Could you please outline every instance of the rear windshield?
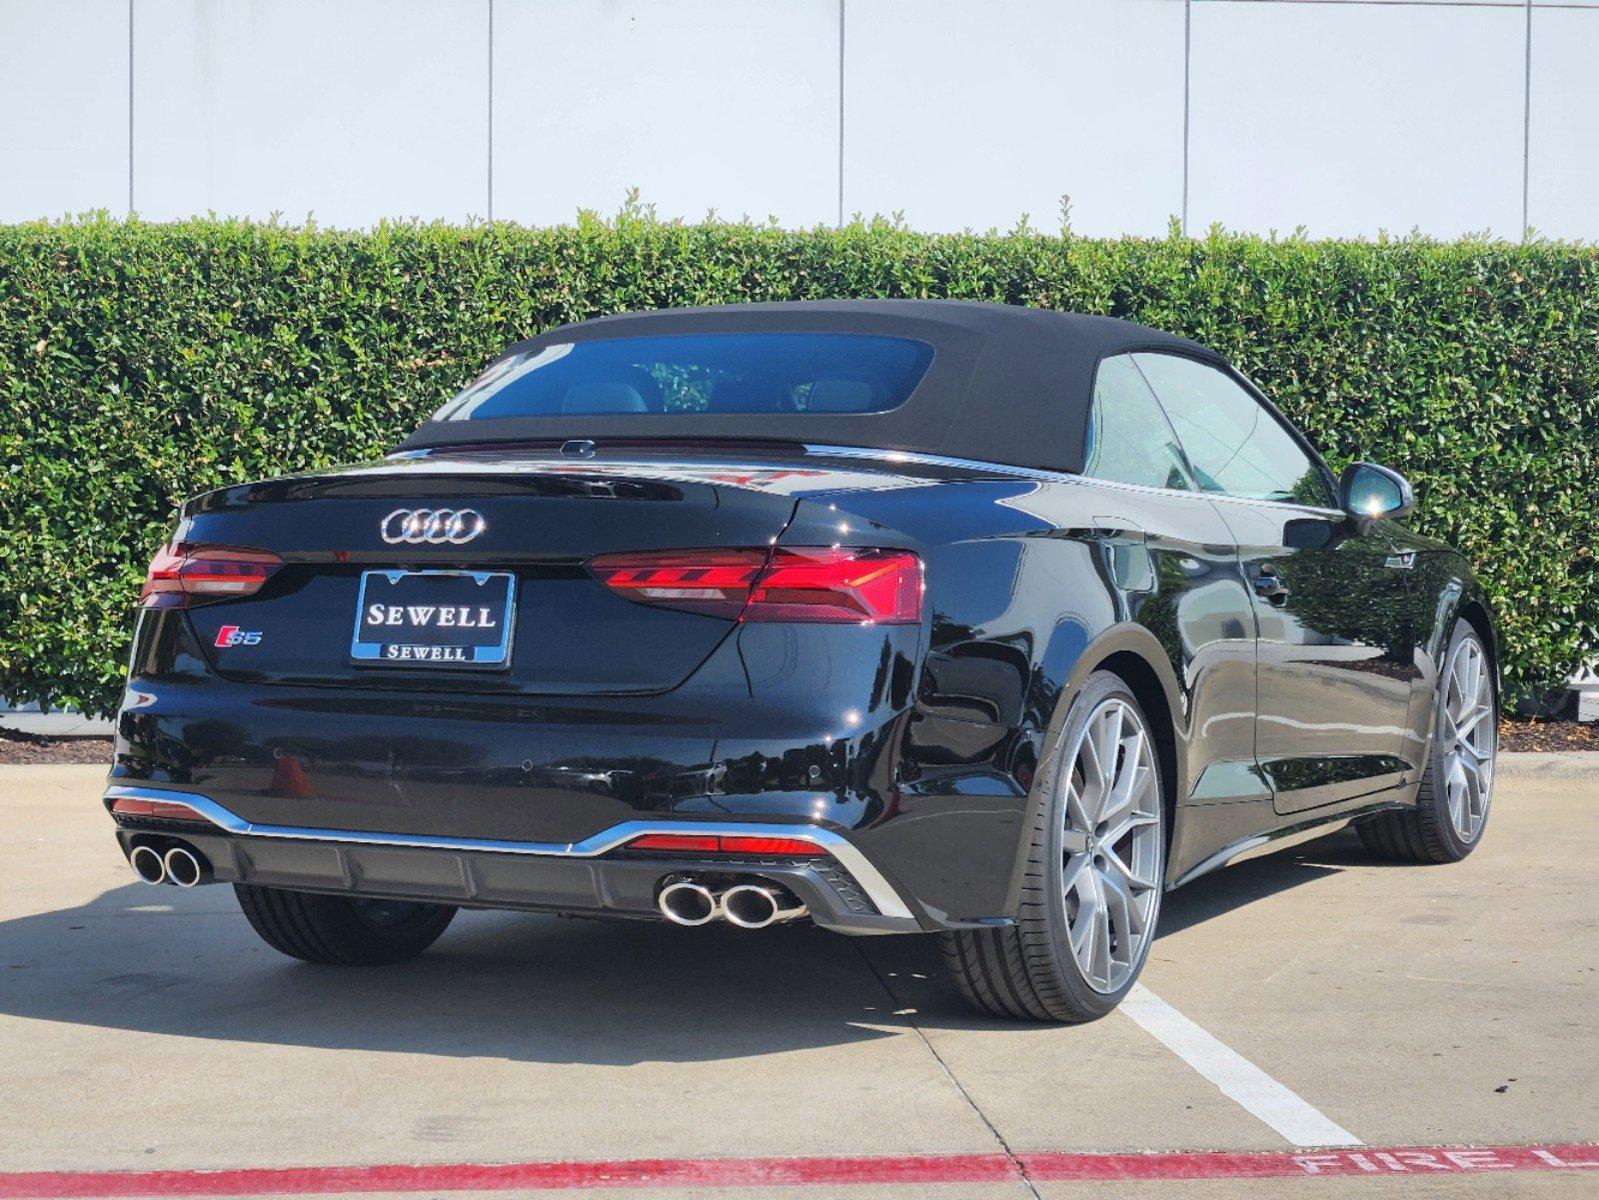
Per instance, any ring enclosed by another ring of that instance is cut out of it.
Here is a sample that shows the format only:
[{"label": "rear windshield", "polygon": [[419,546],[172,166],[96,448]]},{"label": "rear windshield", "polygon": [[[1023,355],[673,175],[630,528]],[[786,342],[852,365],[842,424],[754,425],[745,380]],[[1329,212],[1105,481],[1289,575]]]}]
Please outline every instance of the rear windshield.
[{"label": "rear windshield", "polygon": [[460,421],[553,415],[643,413],[687,414],[824,413],[834,414],[883,412],[901,405],[921,379],[933,357],[932,346],[912,339],[854,334],[762,333],[642,337],[552,344],[499,361],[433,416],[435,421]]}]

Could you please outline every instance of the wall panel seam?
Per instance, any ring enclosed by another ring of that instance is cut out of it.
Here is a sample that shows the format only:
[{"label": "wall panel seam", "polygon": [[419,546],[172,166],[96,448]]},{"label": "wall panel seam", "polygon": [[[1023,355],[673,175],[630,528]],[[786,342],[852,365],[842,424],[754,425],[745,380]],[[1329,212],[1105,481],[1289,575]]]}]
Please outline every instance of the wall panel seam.
[{"label": "wall panel seam", "polygon": [[845,42],[846,0],[838,0],[838,151],[837,226],[841,229],[844,223],[845,201]]},{"label": "wall panel seam", "polygon": [[1191,65],[1192,43],[1191,30],[1192,0],[1184,0],[1184,52],[1183,75],[1182,160],[1180,230],[1185,237],[1188,233],[1189,215],[1191,109]]},{"label": "wall panel seam", "polygon": [[487,101],[486,108],[487,122],[486,219],[491,223],[494,219],[494,70],[495,48],[495,0],[487,0],[488,11],[487,68]]},{"label": "wall panel seam", "polygon": [[135,213],[134,192],[135,171],[134,154],[134,26],[135,0],[128,0],[128,54],[127,58],[128,80],[128,109],[127,132],[128,175],[127,188],[128,192],[127,209],[130,218]]},{"label": "wall panel seam", "polygon": [[1532,82],[1532,20],[1533,8],[1531,0],[1526,1],[1526,15],[1524,75],[1523,152],[1522,177],[1522,204],[1520,241],[1526,241],[1530,231],[1530,149]]}]

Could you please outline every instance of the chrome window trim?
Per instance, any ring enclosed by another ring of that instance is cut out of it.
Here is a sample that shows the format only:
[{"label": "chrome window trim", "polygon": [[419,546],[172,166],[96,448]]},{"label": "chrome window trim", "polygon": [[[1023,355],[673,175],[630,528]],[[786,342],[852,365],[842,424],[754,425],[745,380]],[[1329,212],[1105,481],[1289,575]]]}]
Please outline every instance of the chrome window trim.
[{"label": "chrome window trim", "polygon": [[917,464],[979,470],[1022,478],[1124,489],[1150,495],[1192,497],[1227,503],[1251,505],[1265,504],[1324,516],[1343,517],[1348,515],[1342,509],[1318,507],[1294,501],[1244,497],[1198,489],[1193,490],[1156,487],[1103,479],[1098,477],[976,460],[905,451],[876,450],[868,448],[813,444],[805,444],[804,449],[808,455],[871,460],[891,464]]},{"label": "chrome window trim", "polygon": [[1242,505],[1270,505],[1294,511],[1329,517],[1345,518],[1349,515],[1343,510],[1308,505],[1295,501],[1243,497],[1200,489],[1192,490],[1156,487],[1086,476],[1065,476],[1064,480],[1084,485],[1117,490],[1126,490],[1154,496],[1176,497]]},{"label": "chrome window trim", "polygon": [[1071,473],[910,451],[899,451],[825,444],[804,444],[803,449],[807,455],[853,459],[864,459],[893,464],[916,464],[980,470],[1022,478],[1046,480],[1060,482],[1072,482],[1081,478]]},{"label": "chrome window trim", "polygon": [[451,851],[494,853],[534,856],[593,858],[615,849],[640,835],[660,833],[785,837],[806,841],[826,851],[854,878],[883,916],[914,919],[897,892],[859,849],[837,832],[810,825],[687,820],[622,822],[577,843],[544,843],[252,824],[203,794],[127,785],[112,785],[104,792],[107,801],[123,798],[154,800],[185,806],[228,833],[240,836]]}]

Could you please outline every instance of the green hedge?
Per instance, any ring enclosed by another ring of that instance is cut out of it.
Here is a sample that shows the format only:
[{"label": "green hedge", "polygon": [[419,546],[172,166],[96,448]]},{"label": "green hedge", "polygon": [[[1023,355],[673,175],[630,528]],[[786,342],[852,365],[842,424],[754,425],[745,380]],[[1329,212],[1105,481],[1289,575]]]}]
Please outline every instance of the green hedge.
[{"label": "green hedge", "polygon": [[163,226],[101,218],[0,227],[0,449],[0,695],[103,712],[116,706],[139,582],[182,497],[217,485],[381,454],[509,341],[561,322],[622,310],[763,299],[890,296],[978,298],[1122,316],[1192,336],[1228,355],[1281,402],[1337,465],[1357,455],[1386,462],[1412,477],[1421,501],[1415,524],[1460,546],[1479,564],[1501,620],[1508,680],[1519,693],[1555,686],[1599,643],[1599,249],[1550,243],[1270,240],[1217,233],[1201,238],[1098,240],[1035,233],[925,236],[884,221],[797,232],[747,225],[662,223],[638,211],[566,227],[399,225],[358,233],[205,220]]}]

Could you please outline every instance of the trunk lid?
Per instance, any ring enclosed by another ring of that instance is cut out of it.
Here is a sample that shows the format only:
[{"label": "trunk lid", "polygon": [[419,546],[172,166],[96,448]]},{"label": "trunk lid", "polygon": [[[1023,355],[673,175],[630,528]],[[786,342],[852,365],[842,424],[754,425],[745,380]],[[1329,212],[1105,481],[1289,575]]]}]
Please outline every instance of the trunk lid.
[{"label": "trunk lid", "polygon": [[[267,683],[557,695],[644,693],[668,690],[686,679],[736,625],[726,618],[636,604],[614,593],[585,570],[588,559],[605,552],[768,546],[781,535],[795,508],[782,464],[592,463],[522,455],[461,455],[391,460],[364,467],[243,485],[200,496],[185,506],[176,541],[272,551],[285,562],[255,596],[194,607],[187,614],[212,667],[226,678]],[[405,610],[403,641],[423,638],[409,618],[436,607],[458,613],[451,623],[491,627],[491,633],[430,633],[434,639],[491,643],[499,617],[511,625],[504,666],[362,658],[354,648],[358,612]],[[411,520],[398,513],[476,513],[472,517]],[[455,572],[457,576],[413,576],[413,572]]]}]

